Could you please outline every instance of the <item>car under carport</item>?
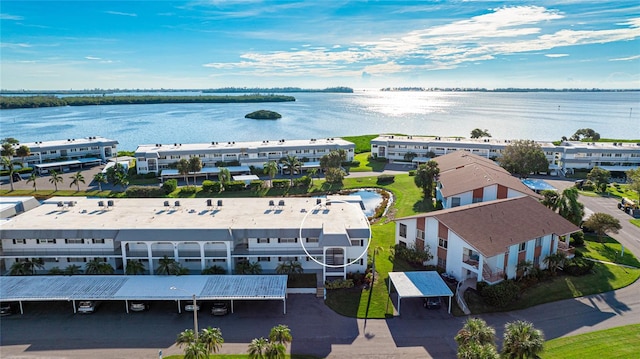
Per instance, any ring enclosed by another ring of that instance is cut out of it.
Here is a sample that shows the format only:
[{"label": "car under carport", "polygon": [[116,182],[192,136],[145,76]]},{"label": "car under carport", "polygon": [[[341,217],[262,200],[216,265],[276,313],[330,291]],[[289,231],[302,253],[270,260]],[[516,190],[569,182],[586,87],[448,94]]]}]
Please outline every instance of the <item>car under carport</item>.
[{"label": "car under carport", "polygon": [[402,298],[410,298],[449,297],[449,301],[448,312],[451,313],[451,304],[453,293],[437,271],[417,271],[415,272],[390,272],[389,275],[392,285],[389,286],[389,295],[391,295],[391,288],[395,288],[398,296],[397,303],[398,314],[400,315],[400,304]]}]

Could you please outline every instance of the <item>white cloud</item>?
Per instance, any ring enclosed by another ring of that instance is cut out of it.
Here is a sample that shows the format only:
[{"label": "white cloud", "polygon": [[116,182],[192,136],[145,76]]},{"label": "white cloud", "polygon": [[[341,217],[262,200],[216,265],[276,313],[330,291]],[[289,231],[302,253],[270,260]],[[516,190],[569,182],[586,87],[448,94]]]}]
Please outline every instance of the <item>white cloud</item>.
[{"label": "white cloud", "polygon": [[619,58],[609,59],[609,61],[629,61],[633,60],[640,59],[640,55],[634,55],[636,56],[632,56],[623,58]]},{"label": "white cloud", "polygon": [[19,21],[24,20],[24,18],[23,16],[7,14],[5,13],[0,13],[0,20],[12,20]]},{"label": "white cloud", "polygon": [[558,58],[565,57],[569,56],[569,54],[545,54],[544,56],[551,58]]},{"label": "white cloud", "polygon": [[85,59],[90,60],[102,60],[101,58],[97,57],[90,56],[86,56]]},{"label": "white cloud", "polygon": [[128,13],[116,11],[105,11],[105,13],[113,15],[126,16],[133,17],[137,17],[138,15],[134,13]]},{"label": "white cloud", "polygon": [[10,43],[2,42],[1,44],[0,42],[0,47],[7,48],[15,49],[18,48],[28,48],[32,47],[32,45],[24,43]]}]

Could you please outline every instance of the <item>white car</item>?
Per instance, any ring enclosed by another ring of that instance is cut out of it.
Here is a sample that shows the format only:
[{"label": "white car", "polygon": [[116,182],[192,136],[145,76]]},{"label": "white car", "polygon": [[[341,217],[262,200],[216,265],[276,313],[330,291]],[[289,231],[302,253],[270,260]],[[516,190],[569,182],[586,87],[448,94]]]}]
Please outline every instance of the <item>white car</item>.
[{"label": "white car", "polygon": [[78,305],[78,310],[77,308],[78,313],[84,314],[88,314],[93,313],[96,311],[97,307],[97,302],[93,301],[80,301]]},{"label": "white car", "polygon": [[189,305],[185,305],[185,311],[192,312],[195,310],[195,311],[199,311],[200,309],[200,305],[196,304],[194,308],[194,305],[192,304],[187,304]]},{"label": "white car", "polygon": [[149,304],[144,302],[131,302],[130,305],[130,310],[134,312],[140,312],[149,310]]},{"label": "white car", "polygon": [[226,315],[228,312],[228,308],[226,303],[222,302],[215,302],[212,307],[211,312],[212,315]]}]

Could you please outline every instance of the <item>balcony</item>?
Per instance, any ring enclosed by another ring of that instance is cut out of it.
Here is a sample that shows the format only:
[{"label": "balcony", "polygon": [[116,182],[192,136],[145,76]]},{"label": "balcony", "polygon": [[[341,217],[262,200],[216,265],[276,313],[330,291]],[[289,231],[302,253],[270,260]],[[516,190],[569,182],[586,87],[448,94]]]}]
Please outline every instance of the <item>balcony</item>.
[{"label": "balcony", "polygon": [[498,269],[492,270],[487,264],[483,265],[483,272],[482,276],[484,281],[490,284],[494,284],[504,280],[504,271]]},{"label": "balcony", "polygon": [[575,255],[575,248],[571,246],[564,242],[558,242],[558,252],[560,253],[564,253],[567,257],[569,259],[574,257]]},{"label": "balcony", "polygon": [[463,262],[477,269],[478,269],[479,261],[479,255],[473,253],[469,255],[463,255]]}]

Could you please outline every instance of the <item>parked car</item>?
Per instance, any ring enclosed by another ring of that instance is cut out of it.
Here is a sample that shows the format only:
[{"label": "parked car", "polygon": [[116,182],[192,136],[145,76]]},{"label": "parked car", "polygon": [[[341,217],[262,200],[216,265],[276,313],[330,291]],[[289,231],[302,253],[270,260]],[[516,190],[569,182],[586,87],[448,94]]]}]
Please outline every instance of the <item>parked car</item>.
[{"label": "parked car", "polygon": [[440,309],[442,304],[441,299],[440,297],[431,297],[427,298],[424,298],[423,306],[428,309]]},{"label": "parked car", "polygon": [[145,302],[131,302],[130,305],[130,311],[136,312],[140,312],[149,310],[149,304]]},{"label": "parked car", "polygon": [[77,312],[83,314],[88,314],[93,313],[96,311],[98,302],[92,301],[80,301],[78,305],[78,307]]},{"label": "parked car", "polygon": [[228,307],[226,303],[222,302],[214,302],[211,311],[212,316],[213,315],[224,315],[228,314]]},{"label": "parked car", "polygon": [[13,314],[13,307],[8,303],[1,303],[0,306],[0,316],[7,316]]},{"label": "parked car", "polygon": [[200,305],[198,304],[197,303],[194,307],[194,304],[188,304],[186,305],[185,305],[184,309],[189,312],[198,311],[200,310]]}]

